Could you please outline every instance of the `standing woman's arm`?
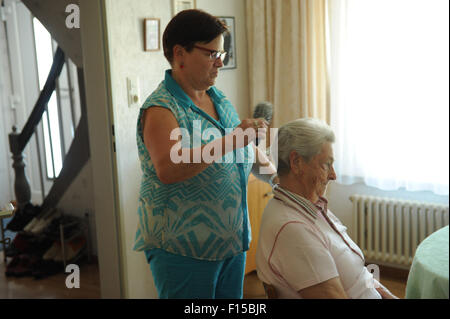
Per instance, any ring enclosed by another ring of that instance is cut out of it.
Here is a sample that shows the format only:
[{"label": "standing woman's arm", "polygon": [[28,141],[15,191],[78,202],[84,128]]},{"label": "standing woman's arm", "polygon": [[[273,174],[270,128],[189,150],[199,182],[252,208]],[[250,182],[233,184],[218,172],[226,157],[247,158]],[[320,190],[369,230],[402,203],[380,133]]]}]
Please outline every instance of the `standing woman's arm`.
[{"label": "standing woman's arm", "polygon": [[[195,151],[202,153],[205,147],[212,147],[214,142],[216,147],[211,149],[216,149],[220,146],[221,154],[212,154],[215,160],[219,159],[227,153],[237,148],[245,146],[257,136],[251,136],[247,138],[243,139],[243,145],[236,145],[235,140],[236,134],[236,130],[232,133],[219,139],[217,139],[196,149],[189,149],[189,163],[175,163],[171,158],[171,150],[179,141],[169,139],[173,130],[179,129],[178,122],[170,110],[157,106],[153,106],[145,111],[142,117],[143,135],[145,145],[150,155],[158,177],[163,184],[170,184],[185,181],[195,176],[207,168],[207,167],[213,163],[205,162],[202,157],[200,163],[193,163],[193,155]],[[243,120],[239,127],[244,130],[252,126],[252,120]],[[180,156],[182,152],[181,148],[178,153]]]},{"label": "standing woman's arm", "polygon": [[255,158],[256,162],[254,164],[252,168],[252,172],[254,176],[263,181],[267,183],[278,183],[278,177],[275,176],[272,180],[272,175],[276,175],[276,168],[274,164],[270,160],[266,154],[253,144],[255,154]]}]

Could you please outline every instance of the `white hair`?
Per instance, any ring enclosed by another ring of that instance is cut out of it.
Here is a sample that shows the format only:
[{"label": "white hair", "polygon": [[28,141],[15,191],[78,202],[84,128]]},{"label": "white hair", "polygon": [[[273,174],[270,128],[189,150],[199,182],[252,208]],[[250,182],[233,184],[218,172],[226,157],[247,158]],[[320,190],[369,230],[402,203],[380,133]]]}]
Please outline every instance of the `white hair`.
[{"label": "white hair", "polygon": [[327,142],[333,143],[335,140],[335,136],[333,131],[329,125],[322,121],[314,118],[302,118],[290,122],[280,127],[274,144],[277,143],[278,149],[278,175],[280,176],[290,172],[290,154],[293,150],[306,161],[308,162],[311,158],[320,153],[323,145]]}]

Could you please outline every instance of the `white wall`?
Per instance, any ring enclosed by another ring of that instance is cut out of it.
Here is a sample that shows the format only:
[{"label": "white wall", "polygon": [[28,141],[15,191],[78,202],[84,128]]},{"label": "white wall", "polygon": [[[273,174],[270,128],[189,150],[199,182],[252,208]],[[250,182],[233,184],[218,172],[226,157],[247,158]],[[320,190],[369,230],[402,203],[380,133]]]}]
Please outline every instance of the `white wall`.
[{"label": "white wall", "polygon": [[94,198],[92,170],[92,166],[91,159],[87,162],[65,193],[58,204],[58,208],[62,210],[64,214],[85,218],[84,213],[89,212],[89,230],[91,253],[93,255],[97,255],[97,239],[95,219]]},{"label": "white wall", "polygon": [[231,102],[236,108],[241,119],[249,117],[252,113],[254,106],[249,106],[248,75],[247,46],[245,10],[245,1],[241,0],[228,0],[224,1],[216,0],[197,0],[197,7],[208,12],[216,16],[230,16],[235,17],[236,55],[237,69],[229,69],[220,71],[219,76],[216,83],[216,87],[223,91]]},{"label": "white wall", "polygon": [[[145,100],[163,79],[165,70],[170,67],[164,57],[161,43],[161,50],[156,52],[144,52],[143,22],[144,18],[159,18],[161,22],[161,36],[172,15],[171,1],[163,0],[140,0],[126,1],[106,0],[106,11],[111,73],[112,100],[114,117],[117,158],[118,183],[120,206],[120,230],[124,283],[124,295],[128,298],[156,298],[157,296],[150,270],[143,253],[138,253],[132,250],[137,224],[137,205],[141,174],[136,145],[136,124],[139,108],[128,108],[126,78],[130,76],[137,76],[140,87],[140,105]],[[236,16],[237,38],[237,69],[225,70],[220,73],[216,86],[224,92],[236,107],[240,116],[248,115],[248,107],[245,26],[245,11],[244,0],[197,0],[197,7],[216,15]]]}]

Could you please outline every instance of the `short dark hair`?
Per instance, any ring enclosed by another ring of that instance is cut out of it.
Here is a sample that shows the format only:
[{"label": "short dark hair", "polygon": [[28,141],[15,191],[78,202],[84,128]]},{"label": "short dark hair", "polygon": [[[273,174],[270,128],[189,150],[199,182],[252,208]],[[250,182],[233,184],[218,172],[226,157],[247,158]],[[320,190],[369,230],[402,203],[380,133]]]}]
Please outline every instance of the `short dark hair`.
[{"label": "short dark hair", "polygon": [[228,30],[225,24],[217,18],[201,10],[195,9],[181,11],[172,19],[167,26],[163,34],[163,44],[164,54],[169,63],[172,63],[173,59],[173,49],[176,44],[180,45],[186,49],[189,52],[193,50],[195,43],[199,42],[206,43],[210,42]]}]

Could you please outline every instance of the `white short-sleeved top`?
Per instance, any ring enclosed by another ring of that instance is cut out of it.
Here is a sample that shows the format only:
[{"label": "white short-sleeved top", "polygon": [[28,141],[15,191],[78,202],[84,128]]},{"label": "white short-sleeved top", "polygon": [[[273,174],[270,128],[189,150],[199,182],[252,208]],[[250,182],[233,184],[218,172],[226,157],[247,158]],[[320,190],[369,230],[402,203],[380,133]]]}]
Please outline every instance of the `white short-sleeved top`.
[{"label": "white short-sleeved top", "polygon": [[327,209],[327,201],[323,197],[315,204],[278,186],[274,190],[275,197],[270,200],[263,213],[256,256],[257,273],[261,280],[274,286],[279,297],[284,299],[301,298],[298,291],[339,276],[344,289],[349,297],[353,299],[381,299],[380,295],[373,286],[373,276],[366,268],[362,251],[351,239],[346,232],[346,228],[332,212]]}]

